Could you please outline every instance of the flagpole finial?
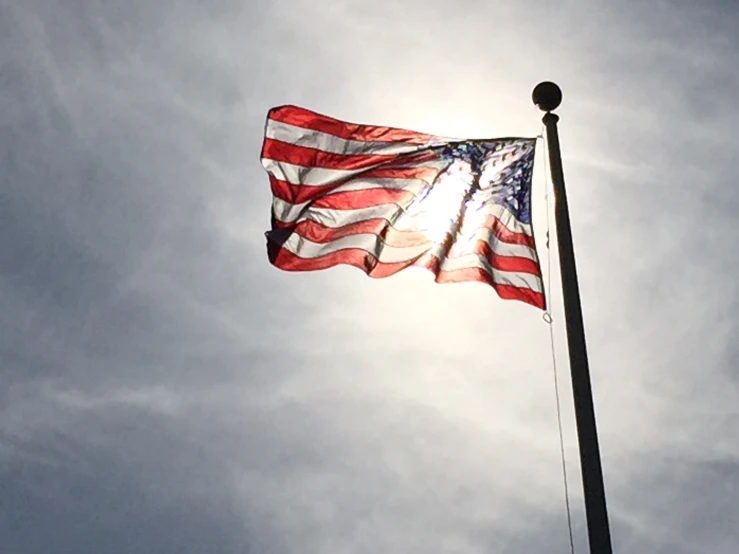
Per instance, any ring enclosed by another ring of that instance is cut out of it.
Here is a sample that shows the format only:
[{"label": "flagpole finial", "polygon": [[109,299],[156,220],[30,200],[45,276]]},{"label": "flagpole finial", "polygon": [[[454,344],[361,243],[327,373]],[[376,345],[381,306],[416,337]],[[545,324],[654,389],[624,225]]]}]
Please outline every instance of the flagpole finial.
[{"label": "flagpole finial", "polygon": [[562,92],[558,85],[552,82],[546,81],[538,84],[534,89],[532,95],[532,99],[535,105],[544,112],[550,112],[556,109],[561,104],[562,98]]}]

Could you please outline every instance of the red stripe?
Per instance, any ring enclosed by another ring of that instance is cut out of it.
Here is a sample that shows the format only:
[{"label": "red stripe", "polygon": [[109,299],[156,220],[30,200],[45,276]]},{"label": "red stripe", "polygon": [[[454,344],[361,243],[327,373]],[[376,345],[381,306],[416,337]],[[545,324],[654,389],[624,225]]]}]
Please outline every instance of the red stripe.
[{"label": "red stripe", "polygon": [[280,162],[285,162],[305,167],[316,168],[346,170],[353,170],[369,168],[388,162],[405,163],[419,163],[439,158],[436,153],[429,151],[419,151],[402,154],[339,154],[326,152],[318,149],[287,143],[273,139],[265,138],[262,153],[262,158]]},{"label": "red stripe", "polygon": [[535,248],[534,237],[522,232],[514,232],[508,229],[497,216],[489,215],[483,225],[483,227],[491,230],[494,236],[498,238],[502,242],[523,245]]},{"label": "red stripe", "polygon": [[486,259],[493,268],[503,271],[527,273],[541,278],[541,271],[538,262],[530,258],[519,256],[507,256],[495,251],[488,243],[482,240],[477,240],[471,248],[468,246],[464,249],[456,249],[453,247],[449,257],[459,257],[464,255],[475,254]]},{"label": "red stripe", "polygon": [[[319,198],[308,206],[308,211],[313,208],[333,209],[338,210],[361,209],[386,204],[397,204],[399,209],[411,202],[416,197],[412,192],[400,189],[391,189],[378,188],[356,191],[347,191],[335,193],[326,192],[325,196]],[[525,233],[519,233],[511,231],[495,216],[489,216],[482,227],[490,229],[493,235],[501,242],[526,246],[535,249],[535,242],[533,237]],[[275,220],[275,225],[280,228],[291,228],[295,223],[287,223]],[[327,232],[331,232],[335,228],[326,228]]]},{"label": "red stripe", "polygon": [[[537,264],[526,258],[501,256],[493,252],[489,251],[485,252],[483,246],[475,247],[473,253],[485,257],[494,269],[502,271],[517,272],[530,274],[541,278],[540,270]],[[440,273],[440,260],[432,255],[424,265],[435,274]],[[460,270],[446,270],[441,272],[453,273]]]},{"label": "red stripe", "polygon": [[[359,234],[373,234],[379,236],[387,245],[395,247],[411,247],[426,244],[430,247],[432,243],[422,231],[400,231],[392,227],[391,223],[385,219],[377,218],[350,224],[336,228],[329,228],[315,221],[307,220],[293,226],[284,226],[276,225],[276,230],[282,232],[286,229],[316,243],[326,244],[344,237]],[[541,277],[541,271],[537,262],[529,258],[517,256],[507,256],[501,255],[494,251],[490,245],[479,239],[471,249],[458,255],[473,253],[484,257],[490,263],[493,268],[504,271],[526,273]]]},{"label": "red stripe", "polygon": [[[361,249],[347,249],[322,256],[317,258],[307,259],[301,258],[285,249],[277,247],[270,249],[270,262],[280,269],[288,271],[309,271],[326,269],[340,265],[348,265],[358,268],[371,277],[376,278],[388,277],[414,264],[412,261],[396,263],[379,263],[376,257]],[[496,283],[488,273],[481,269],[475,268],[470,268],[451,271],[434,271],[434,263],[427,258],[416,264],[432,271],[436,276],[435,280],[439,283],[467,282],[474,281],[485,283],[493,287],[501,298],[519,300],[542,309],[546,308],[544,295],[530,289]]]},{"label": "red stripe", "polygon": [[439,271],[439,259],[435,257],[430,257],[423,260],[423,266],[435,274],[437,283],[447,283],[477,281],[486,283],[495,288],[499,295],[503,298],[521,300],[544,310],[545,304],[543,294],[525,287],[519,287],[498,283],[494,281],[491,275],[481,268],[466,268],[449,271]]},{"label": "red stripe", "polygon": [[400,206],[406,206],[416,198],[412,192],[404,190],[378,188],[359,191],[349,191],[333,193],[318,199],[311,204],[311,207],[317,208],[343,210],[347,210],[367,208],[387,204],[397,204]]},{"label": "red stripe", "polygon": [[271,257],[271,262],[280,269],[288,271],[309,271],[325,269],[339,265],[349,265],[359,268],[371,277],[376,278],[388,277],[413,264],[413,261],[394,263],[379,263],[376,257],[364,250],[352,248],[338,251],[315,258],[302,258],[283,248],[279,248]]},{"label": "red stripe", "polygon": [[483,270],[478,268],[467,268],[449,272],[445,271],[439,273],[436,278],[436,283],[448,283],[476,281],[488,284],[493,287],[501,298],[521,301],[534,306],[544,311],[546,304],[545,295],[536,291],[523,287],[518,287],[494,282],[491,276]]},{"label": "red stripe", "polygon": [[[394,228],[388,220],[380,218],[375,218],[335,228],[329,228],[313,220],[302,221],[296,225],[275,225],[275,229],[282,232],[286,229],[314,242],[326,244],[344,237],[359,234],[376,234],[387,244],[396,247],[409,247],[432,243],[423,231],[400,231]],[[473,253],[485,257],[493,268],[500,270],[532,274],[541,277],[541,271],[538,262],[529,258],[517,256],[504,256],[494,251],[490,244],[481,240],[477,240],[474,246],[466,251],[458,253],[461,255]]]},{"label": "red stripe", "polygon": [[373,234],[379,236],[387,245],[395,247],[413,247],[431,243],[426,235],[422,231],[396,230],[387,219],[375,218],[347,225],[334,229],[328,228],[317,222],[310,220],[303,221],[294,226],[289,230],[313,242],[325,244],[347,236],[359,234]]},{"label": "red stripe", "polygon": [[261,157],[279,162],[285,162],[306,167],[316,167],[330,169],[352,170],[370,167],[399,158],[399,155],[358,155],[329,153],[318,149],[295,145],[268,138],[265,138]]},{"label": "red stripe", "polygon": [[488,242],[478,238],[473,245],[456,243],[452,247],[450,253],[450,257],[456,257],[471,254],[476,254],[488,260],[492,267],[499,270],[532,274],[540,277],[541,273],[538,262],[530,258],[521,256],[510,256],[504,255],[495,250],[493,246]]},{"label": "red stripe", "polygon": [[379,126],[355,124],[342,121],[298,107],[289,105],[273,108],[268,114],[269,119],[312,130],[323,132],[341,138],[360,141],[385,142],[403,142],[415,144],[425,144],[437,138],[433,136],[408,130]]},{"label": "red stripe", "polygon": [[[306,202],[322,196],[338,187],[356,179],[358,176],[351,176],[331,184],[318,186],[295,185],[270,175],[270,181],[273,195],[288,202],[298,204]],[[418,179],[432,183],[439,171],[434,167],[381,167],[373,168],[361,174],[361,178],[374,179]]]},{"label": "red stripe", "polygon": [[482,241],[478,241],[474,248],[474,253],[484,256],[493,267],[498,270],[514,272],[526,273],[541,277],[541,271],[537,262],[531,259],[517,256],[504,256],[500,255],[493,250],[488,243]]}]

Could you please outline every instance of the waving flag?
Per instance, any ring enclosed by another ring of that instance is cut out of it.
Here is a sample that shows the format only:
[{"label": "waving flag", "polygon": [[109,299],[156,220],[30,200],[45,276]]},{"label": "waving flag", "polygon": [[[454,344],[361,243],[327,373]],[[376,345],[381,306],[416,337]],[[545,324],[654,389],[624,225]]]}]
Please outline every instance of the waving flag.
[{"label": "waving flag", "polygon": [[342,264],[353,265],[372,277],[388,277],[411,265],[430,269],[439,283],[477,281],[491,285],[502,298],[521,300],[543,309],[545,305],[543,284],[531,224],[530,193],[536,139],[514,138],[483,140],[454,140],[395,128],[350,124],[291,105],[272,109],[268,115],[261,161],[269,174],[273,196],[272,228],[267,234],[269,259],[278,268],[290,271],[320,270]]}]

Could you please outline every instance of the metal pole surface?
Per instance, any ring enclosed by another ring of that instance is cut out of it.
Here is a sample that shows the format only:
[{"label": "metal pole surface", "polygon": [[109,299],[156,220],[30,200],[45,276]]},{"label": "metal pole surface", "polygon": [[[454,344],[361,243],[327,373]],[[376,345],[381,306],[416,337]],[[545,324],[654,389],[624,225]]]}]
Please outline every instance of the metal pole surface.
[{"label": "metal pole surface", "polygon": [[568,345],[584,494],[589,542],[591,554],[612,554],[612,549],[594,407],[578,281],[572,237],[571,226],[563,172],[557,124],[560,117],[550,112],[559,106],[562,96],[559,86],[545,81],[535,88],[533,96],[534,103],[546,112],[542,120],[546,127],[548,151],[555,198],[555,216]]}]

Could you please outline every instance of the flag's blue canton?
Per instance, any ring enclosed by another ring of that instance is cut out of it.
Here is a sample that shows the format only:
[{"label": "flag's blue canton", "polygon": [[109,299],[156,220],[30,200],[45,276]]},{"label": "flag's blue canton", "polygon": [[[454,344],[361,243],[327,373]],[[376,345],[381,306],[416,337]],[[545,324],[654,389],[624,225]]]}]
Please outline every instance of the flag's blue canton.
[{"label": "flag's blue canton", "polygon": [[481,173],[483,164],[494,150],[495,144],[486,143],[474,141],[465,141],[467,142],[453,143],[446,146],[442,151],[442,155],[448,159],[453,160],[458,159],[463,160],[469,163],[472,169],[473,175],[477,176]]},{"label": "flag's blue canton", "polygon": [[[469,196],[476,194],[478,190],[491,191],[496,201],[507,208],[523,223],[531,224],[530,189],[534,157],[534,146],[532,141],[512,139],[496,141],[467,141],[447,144],[442,150],[441,155],[450,161],[459,160],[466,161],[470,165],[473,181]],[[497,174],[495,181],[481,182],[484,167],[489,161],[495,166],[502,165],[503,169]],[[514,158],[513,162],[508,161],[509,157]]]}]

